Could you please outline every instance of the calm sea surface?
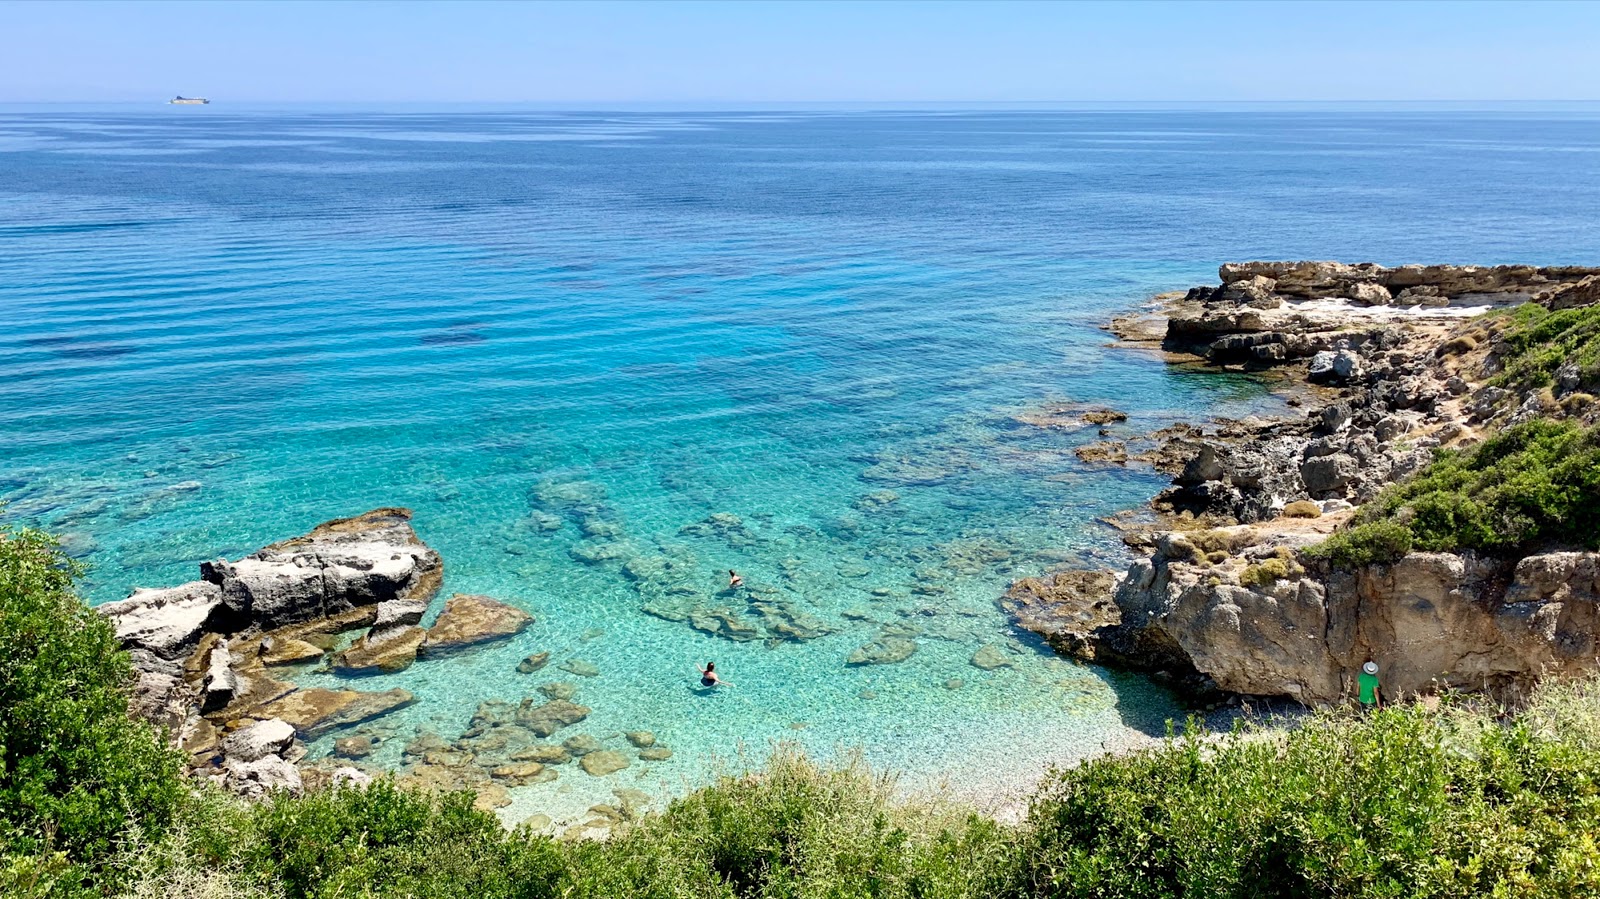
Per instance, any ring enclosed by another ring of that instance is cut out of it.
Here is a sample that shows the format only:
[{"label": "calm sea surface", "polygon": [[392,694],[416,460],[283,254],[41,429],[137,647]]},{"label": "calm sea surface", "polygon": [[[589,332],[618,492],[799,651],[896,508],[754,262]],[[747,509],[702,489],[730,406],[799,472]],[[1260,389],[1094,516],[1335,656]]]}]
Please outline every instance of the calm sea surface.
[{"label": "calm sea surface", "polygon": [[[621,786],[673,792],[789,740],[822,757],[857,748],[914,786],[992,799],[1058,764],[1157,732],[1175,707],[1158,688],[1060,660],[1009,626],[994,601],[1009,580],[1070,560],[1119,560],[1115,539],[1095,518],[1143,502],[1164,480],[1149,471],[1089,468],[1071,453],[1097,434],[1031,428],[1014,417],[1051,402],[1105,403],[1129,412],[1125,436],[1214,410],[1236,415],[1273,406],[1249,381],[1172,373],[1148,356],[1104,348],[1103,320],[1157,292],[1210,281],[1221,260],[1264,258],[1596,264],[1600,259],[1600,115],[1589,113],[1116,112],[843,114],[235,113],[213,107],[0,113],[0,494],[8,520],[55,530],[91,568],[86,590],[94,603],[195,578],[200,559],[240,555],[329,519],[388,504],[413,507],[417,532],[446,558],[446,590],[494,595],[531,611],[538,622],[514,642],[356,684],[413,689],[422,702],[393,716],[378,761],[398,764],[400,746],[420,729],[456,737],[482,699],[520,699],[554,678],[574,681],[594,716],[577,729],[620,745],[619,732],[650,728],[676,756],[601,779],[567,768],[558,782],[519,789],[506,818],[582,810]],[[742,599],[718,592],[737,568],[761,599],[832,631],[805,642],[734,642],[643,611],[721,606],[757,625]],[[918,651],[901,664],[847,668],[846,656],[885,629],[914,636]],[[594,664],[598,677],[514,671],[534,651]],[[736,687],[707,696],[694,689],[694,662],[712,658]],[[968,659],[992,643],[1013,665],[984,672]],[[334,675],[304,671],[302,683],[335,684]]]}]

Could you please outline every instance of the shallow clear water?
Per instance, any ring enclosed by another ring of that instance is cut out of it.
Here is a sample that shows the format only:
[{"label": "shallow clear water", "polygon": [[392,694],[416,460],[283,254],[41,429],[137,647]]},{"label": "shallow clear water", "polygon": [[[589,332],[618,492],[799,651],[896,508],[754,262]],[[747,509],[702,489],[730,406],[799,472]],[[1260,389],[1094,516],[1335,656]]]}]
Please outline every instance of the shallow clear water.
[{"label": "shallow clear water", "polygon": [[[676,757],[600,779],[567,768],[558,782],[518,790],[508,819],[543,810],[569,816],[623,786],[676,790],[785,739],[823,756],[856,747],[915,786],[987,798],[1024,785],[1044,767],[1160,731],[1171,699],[1142,681],[1062,662],[1008,625],[993,602],[1008,581],[1067,560],[1118,558],[1115,540],[1094,518],[1140,503],[1164,481],[1149,471],[1088,468],[1071,451],[1097,433],[1036,430],[1013,417],[1048,401],[1105,403],[1131,413],[1121,436],[1212,411],[1239,414],[1273,405],[1246,380],[1170,372],[1148,356],[1105,348],[1101,321],[1157,292],[1212,280],[1217,262],[1251,257],[1593,264],[1600,250],[1600,124],[1594,114],[1123,112],[690,115],[273,113],[231,114],[217,106],[133,111],[0,111],[0,493],[11,519],[56,530],[92,566],[86,590],[95,603],[195,577],[199,559],[240,555],[325,520],[382,505],[412,506],[418,533],[446,558],[446,590],[492,594],[530,610],[538,622],[514,642],[356,684],[413,689],[422,702],[389,718],[384,762],[420,727],[454,738],[483,698],[519,699],[560,677],[595,714],[578,729],[620,746],[620,731],[651,728]],[[728,570],[834,631],[803,643],[731,642],[643,612],[645,604],[745,606],[721,590]],[[844,658],[887,624],[917,631],[918,652],[902,664],[848,668]],[[515,673],[520,658],[538,650],[595,664],[599,677]],[[735,687],[710,696],[694,690],[694,662],[714,659]],[[982,672],[967,660],[987,643],[1003,646],[1014,666]],[[621,569],[633,557],[660,571],[640,581]],[[619,558],[587,563],[573,554],[598,547]]]}]

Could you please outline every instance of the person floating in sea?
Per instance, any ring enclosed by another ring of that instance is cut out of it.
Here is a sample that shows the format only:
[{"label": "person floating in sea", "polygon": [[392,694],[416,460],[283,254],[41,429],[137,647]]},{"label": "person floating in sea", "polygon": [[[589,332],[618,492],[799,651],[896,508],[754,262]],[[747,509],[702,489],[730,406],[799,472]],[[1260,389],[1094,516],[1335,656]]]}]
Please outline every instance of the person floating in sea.
[{"label": "person floating in sea", "polygon": [[712,688],[720,686],[732,686],[731,683],[721,680],[715,670],[715,663],[708,661],[703,669],[698,666],[696,666],[701,675],[700,683],[703,687]]},{"label": "person floating in sea", "polygon": [[743,586],[744,580],[735,570],[729,569],[729,589],[736,590]]},{"label": "person floating in sea", "polygon": [[1378,674],[1379,670],[1378,666],[1373,660],[1368,660],[1363,666],[1357,677],[1358,691],[1358,699],[1362,706],[1369,709],[1381,707],[1381,694]]}]

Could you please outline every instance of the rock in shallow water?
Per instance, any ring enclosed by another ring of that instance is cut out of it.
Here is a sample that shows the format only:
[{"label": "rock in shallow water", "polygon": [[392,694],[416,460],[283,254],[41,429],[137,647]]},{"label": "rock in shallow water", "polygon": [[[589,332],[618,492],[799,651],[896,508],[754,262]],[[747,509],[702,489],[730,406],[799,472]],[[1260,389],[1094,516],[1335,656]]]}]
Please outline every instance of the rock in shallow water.
[{"label": "rock in shallow water", "polygon": [[311,740],[337,729],[360,723],[410,705],[417,701],[411,691],[396,689],[380,692],[368,692],[312,688],[299,690],[268,704],[258,711],[264,716],[280,718],[292,725],[304,739]]},{"label": "rock in shallow water", "polygon": [[419,651],[427,638],[428,632],[420,627],[408,626],[396,629],[392,628],[375,637],[377,630],[356,640],[350,647],[335,656],[332,665],[334,672],[347,675],[360,675],[397,672],[406,669],[415,662]]},{"label": "rock in shallow water", "polygon": [[428,630],[425,652],[431,655],[442,655],[514,636],[524,630],[534,619],[525,612],[488,596],[457,594],[449,599],[433,626]]},{"label": "rock in shallow water", "polygon": [[916,652],[918,645],[914,640],[893,636],[884,636],[866,644],[853,651],[848,657],[847,664],[854,666],[898,663],[904,661]]},{"label": "rock in shallow water", "polygon": [[585,772],[593,776],[606,776],[629,767],[630,763],[626,756],[615,750],[598,750],[584,755],[579,763]]}]

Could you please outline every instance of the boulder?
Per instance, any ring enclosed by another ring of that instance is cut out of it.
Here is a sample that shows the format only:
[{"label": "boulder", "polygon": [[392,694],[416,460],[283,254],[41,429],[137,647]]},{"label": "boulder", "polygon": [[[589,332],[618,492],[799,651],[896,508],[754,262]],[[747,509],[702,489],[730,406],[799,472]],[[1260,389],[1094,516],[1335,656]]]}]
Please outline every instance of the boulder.
[{"label": "boulder", "polygon": [[535,744],[515,751],[510,756],[511,761],[534,761],[546,765],[555,765],[567,763],[571,760],[572,756],[567,750],[561,747],[542,744]]},{"label": "boulder", "polygon": [[272,755],[283,755],[288,752],[295,739],[295,728],[283,720],[274,718],[253,723],[230,734],[222,740],[222,751],[229,761],[250,762]]},{"label": "boulder", "polygon": [[648,748],[656,744],[656,738],[653,732],[645,730],[625,733],[625,737],[631,744],[637,748]]},{"label": "boulder", "polygon": [[208,654],[201,686],[201,712],[208,712],[222,709],[231,703],[241,688],[241,680],[232,668],[232,656],[225,643],[218,641],[213,646]]},{"label": "boulder", "polygon": [[580,765],[585,772],[593,776],[606,776],[617,772],[631,766],[628,758],[623,754],[615,750],[599,750],[584,755],[580,761]]},{"label": "boulder", "polygon": [[538,687],[538,691],[548,699],[557,700],[570,700],[576,695],[577,689],[575,685],[568,682],[558,681],[544,684]]},{"label": "boulder", "polygon": [[259,712],[263,717],[277,717],[293,725],[300,736],[309,741],[335,730],[364,722],[416,703],[416,698],[411,692],[398,688],[380,692],[308,688],[295,691],[264,706]]},{"label": "boulder", "polygon": [[443,566],[438,554],[419,540],[409,524],[411,513],[407,509],[388,508],[321,524],[306,535],[271,545],[234,563],[221,560],[201,565],[202,580],[218,587],[227,606],[244,612],[253,626],[266,629],[327,617],[361,606],[377,605],[393,600],[428,600],[439,589]]},{"label": "boulder", "polygon": [[427,632],[426,652],[431,655],[445,654],[509,638],[523,631],[534,620],[526,612],[486,596],[458,594],[449,599],[432,627]]},{"label": "boulder", "polygon": [[1307,490],[1314,496],[1342,490],[1359,475],[1360,467],[1355,459],[1343,453],[1335,453],[1330,455],[1309,459],[1302,464],[1300,472]]},{"label": "boulder", "polygon": [[586,661],[579,659],[569,659],[557,667],[561,670],[580,677],[597,677],[600,673],[598,667]]},{"label": "boulder", "polygon": [[1004,667],[1013,667],[1014,664],[1005,651],[995,644],[986,644],[973,655],[970,661],[972,665],[983,670],[992,670]]},{"label": "boulder", "polygon": [[638,757],[644,761],[662,761],[672,758],[673,751],[663,746],[654,746],[642,749],[638,753]]},{"label": "boulder", "polygon": [[847,658],[847,664],[854,666],[902,663],[917,651],[918,645],[914,640],[904,637],[884,635],[854,650]]},{"label": "boulder", "polygon": [[379,632],[375,627],[372,632],[358,639],[347,649],[335,655],[332,664],[333,671],[346,675],[361,675],[398,672],[407,668],[414,663],[428,635],[424,628],[413,626],[399,626]]},{"label": "boulder", "polygon": [[279,792],[294,796],[300,795],[304,789],[300,774],[294,765],[277,755],[268,755],[252,761],[230,761],[226,767],[223,783],[225,789],[247,799],[260,800]]},{"label": "boulder", "polygon": [[233,611],[224,605],[221,589],[212,583],[194,582],[173,588],[137,590],[127,599],[98,606],[97,611],[112,621],[117,637],[125,649],[140,648],[168,660],[182,659],[194,652],[205,633],[224,630],[237,623]]},{"label": "boulder", "polygon": [[353,736],[335,740],[333,754],[338,757],[350,759],[361,759],[371,755],[375,748],[373,738],[366,736]]},{"label": "boulder", "polygon": [[1363,306],[1387,306],[1393,302],[1393,297],[1387,289],[1379,284],[1368,282],[1358,282],[1350,286],[1347,296],[1353,303]]},{"label": "boulder", "polygon": [[549,737],[561,729],[584,720],[590,712],[589,708],[564,700],[559,699],[536,705],[532,700],[524,700],[515,715],[516,722],[539,737]]},{"label": "boulder", "polygon": [[264,666],[274,666],[309,663],[320,659],[325,653],[324,649],[307,641],[291,637],[264,637],[260,645],[259,659]]},{"label": "boulder", "polygon": [[547,665],[552,654],[546,651],[527,656],[519,663],[516,670],[520,673],[527,674],[537,672]]},{"label": "boulder", "polygon": [[588,734],[578,734],[564,740],[561,747],[574,757],[581,757],[603,749],[603,745],[594,737]]}]

